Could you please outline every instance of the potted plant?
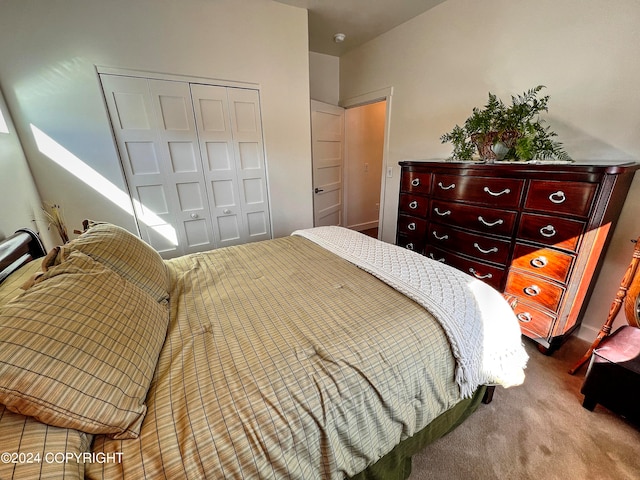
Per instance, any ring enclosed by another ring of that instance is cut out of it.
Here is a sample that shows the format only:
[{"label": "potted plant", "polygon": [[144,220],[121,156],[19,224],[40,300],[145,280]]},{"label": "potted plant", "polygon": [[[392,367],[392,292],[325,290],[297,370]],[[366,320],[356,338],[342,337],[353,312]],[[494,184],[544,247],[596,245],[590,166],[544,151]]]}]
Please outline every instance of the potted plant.
[{"label": "potted plant", "polygon": [[507,105],[495,95],[490,92],[487,104],[482,108],[474,107],[471,115],[462,126],[457,125],[449,132],[439,137],[442,143],[452,142],[453,147],[452,158],[459,160],[472,160],[476,150],[482,160],[508,160],[523,161],[552,159],[566,161],[572,161],[560,143],[554,139],[558,135],[545,125],[540,113],[548,111],[549,95],[539,97],[540,91],[545,87],[540,85],[519,95],[511,97],[511,104]]}]

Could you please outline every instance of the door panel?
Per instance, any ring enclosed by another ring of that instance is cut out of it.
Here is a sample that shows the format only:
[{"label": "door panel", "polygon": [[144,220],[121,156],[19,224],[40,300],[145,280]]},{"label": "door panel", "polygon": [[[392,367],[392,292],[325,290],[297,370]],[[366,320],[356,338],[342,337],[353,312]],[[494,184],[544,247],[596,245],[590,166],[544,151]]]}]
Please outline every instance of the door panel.
[{"label": "door panel", "polygon": [[100,74],[122,161],[142,236],[166,258],[201,250],[271,238],[271,231],[258,91],[254,90],[116,75]]},{"label": "door panel", "polygon": [[159,174],[160,170],[157,156],[155,146],[153,142],[146,142],[140,141],[138,142],[131,142],[126,144],[127,152],[127,157],[129,164],[129,168],[134,175],[144,175]]},{"label": "door panel", "polygon": [[343,225],[343,156],[344,134],[344,109],[312,100],[311,107],[313,181],[314,193],[314,226]]},{"label": "door panel", "polygon": [[172,167],[174,173],[195,173],[199,170],[198,165],[199,159],[196,158],[192,142],[169,142],[168,145],[170,158]]},{"label": "door panel", "polygon": [[160,147],[167,166],[166,181],[169,199],[175,216],[180,249],[183,254],[210,249],[217,246],[212,232],[211,217],[204,178],[198,148],[198,139],[189,83],[159,80],[149,80],[152,98],[159,117],[159,125]]},{"label": "door panel", "polygon": [[[116,107],[115,118],[120,129],[127,130],[143,130],[150,131],[153,127],[154,123],[148,96],[147,95],[147,86],[145,80],[128,78],[120,79],[116,83],[122,83],[133,90],[129,92],[123,92],[111,91],[112,95],[111,100]],[[107,83],[116,82],[116,79],[108,81]]]},{"label": "door panel", "polygon": [[188,247],[193,248],[210,244],[210,236],[208,230],[206,221],[202,219],[197,219],[184,222],[186,238]]},{"label": "door panel", "polygon": [[[212,212],[217,221],[218,227],[215,231],[221,246],[230,245],[271,238],[265,168],[257,91],[204,85],[192,85],[191,89],[196,107],[195,115],[200,135],[200,148],[203,156]],[[260,218],[260,228],[256,228],[256,218]]]},{"label": "door panel", "polygon": [[142,237],[165,257],[182,253],[178,246],[177,222],[175,217],[171,212],[169,195],[166,184],[166,168],[163,164],[158,124],[148,79],[108,75],[100,75],[113,128],[133,203],[134,209]]},{"label": "door panel", "polygon": [[266,180],[266,169],[262,133],[258,91],[253,90],[233,88],[228,90],[232,134],[234,141],[234,152],[238,163],[237,175],[239,198],[243,217],[242,222],[246,229],[244,236],[244,241],[259,241],[271,238],[268,192]]},{"label": "door panel", "polygon": [[221,243],[224,245],[230,245],[240,243],[239,221],[235,213],[217,217],[218,229]]},{"label": "door panel", "polygon": [[148,184],[139,186],[136,189],[141,205],[141,210],[143,218],[147,218],[153,214],[160,215],[169,215],[169,209],[165,193],[164,185],[161,184],[155,185]]},{"label": "door panel", "polygon": [[200,150],[203,157],[204,175],[209,196],[211,214],[217,226],[213,231],[219,246],[227,246],[244,243],[240,233],[245,229],[241,222],[236,169],[236,163],[233,159],[233,140],[228,107],[227,88],[223,87],[204,85],[191,85],[191,92],[194,99],[195,111],[195,118],[199,133]]}]

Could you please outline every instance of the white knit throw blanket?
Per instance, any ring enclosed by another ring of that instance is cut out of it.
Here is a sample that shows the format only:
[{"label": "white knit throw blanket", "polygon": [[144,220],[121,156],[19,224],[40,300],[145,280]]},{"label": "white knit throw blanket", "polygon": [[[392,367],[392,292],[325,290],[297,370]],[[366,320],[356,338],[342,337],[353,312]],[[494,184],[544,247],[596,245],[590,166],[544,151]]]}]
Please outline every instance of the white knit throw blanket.
[{"label": "white knit throw blanket", "polygon": [[345,259],[378,278],[424,307],[440,322],[450,342],[453,354],[457,362],[456,379],[463,398],[470,397],[478,386],[484,384],[499,384],[506,387],[519,384],[524,380],[524,369],[528,358],[522,345],[520,329],[516,317],[504,298],[494,289],[484,283],[460,271],[406,249],[377,240],[346,228],[329,226],[295,231],[293,235],[302,236]]}]

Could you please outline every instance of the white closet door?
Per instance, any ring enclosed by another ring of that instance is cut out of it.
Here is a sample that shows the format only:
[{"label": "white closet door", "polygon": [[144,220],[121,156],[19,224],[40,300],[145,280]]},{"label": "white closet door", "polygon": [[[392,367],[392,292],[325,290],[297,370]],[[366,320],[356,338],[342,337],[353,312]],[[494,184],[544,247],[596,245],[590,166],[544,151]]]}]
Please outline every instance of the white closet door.
[{"label": "white closet door", "polygon": [[195,120],[189,87],[188,83],[159,80],[150,80],[151,92],[159,120],[160,147],[166,162],[166,182],[174,208],[180,245],[183,246],[183,254],[212,249],[216,246],[212,232],[211,217],[199,151]]},{"label": "white closet door", "polygon": [[231,126],[233,135],[241,206],[246,227],[246,241],[257,241],[271,238],[269,207],[266,171],[258,90],[230,88],[228,94],[231,118]]},{"label": "white closet door", "polygon": [[191,88],[205,176],[213,219],[216,241],[221,247],[271,238],[269,212],[259,104],[257,91],[232,88],[192,84]]},{"label": "white closet door", "polygon": [[198,149],[193,111],[188,84],[183,82],[164,81],[113,75],[100,75],[114,131],[142,237],[165,257],[169,257],[214,248],[206,191]]}]

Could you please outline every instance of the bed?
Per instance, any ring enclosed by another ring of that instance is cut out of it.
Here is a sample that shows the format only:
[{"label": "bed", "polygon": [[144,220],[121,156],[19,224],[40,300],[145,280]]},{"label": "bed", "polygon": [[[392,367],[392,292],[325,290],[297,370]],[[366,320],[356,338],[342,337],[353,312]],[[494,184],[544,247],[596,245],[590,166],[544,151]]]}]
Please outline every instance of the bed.
[{"label": "bed", "polygon": [[294,232],[291,236],[164,260],[143,241],[118,226],[92,221],[84,234],[45,253],[35,234],[24,229],[0,244],[0,366],[0,478],[176,479],[217,478],[407,478],[411,470],[411,455],[460,424],[478,407],[488,387],[522,384],[527,358],[513,310],[499,293],[469,276],[414,253],[339,227],[321,227]]}]

